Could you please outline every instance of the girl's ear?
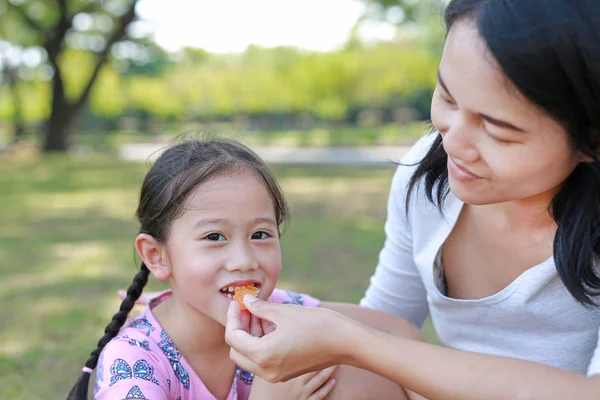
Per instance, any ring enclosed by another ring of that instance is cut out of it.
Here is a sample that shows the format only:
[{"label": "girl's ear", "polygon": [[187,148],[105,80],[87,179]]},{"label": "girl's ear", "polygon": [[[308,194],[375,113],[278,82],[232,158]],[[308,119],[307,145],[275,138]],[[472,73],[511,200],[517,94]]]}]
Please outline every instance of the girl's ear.
[{"label": "girl's ear", "polygon": [[135,244],[137,252],[153,275],[156,279],[162,281],[167,279],[171,276],[171,272],[166,254],[166,250],[163,244],[158,241],[153,237],[147,234],[141,233],[136,237]]}]

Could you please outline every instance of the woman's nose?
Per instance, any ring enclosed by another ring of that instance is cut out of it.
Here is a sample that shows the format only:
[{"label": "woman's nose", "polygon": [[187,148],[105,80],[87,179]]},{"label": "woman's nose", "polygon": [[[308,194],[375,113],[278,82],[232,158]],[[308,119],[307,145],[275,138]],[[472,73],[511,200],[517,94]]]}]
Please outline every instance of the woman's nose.
[{"label": "woman's nose", "polygon": [[459,159],[465,162],[475,162],[478,158],[478,152],[474,144],[474,136],[476,128],[468,121],[464,117],[457,115],[448,126],[448,129],[444,132],[439,132],[442,136],[444,149],[450,157]]}]

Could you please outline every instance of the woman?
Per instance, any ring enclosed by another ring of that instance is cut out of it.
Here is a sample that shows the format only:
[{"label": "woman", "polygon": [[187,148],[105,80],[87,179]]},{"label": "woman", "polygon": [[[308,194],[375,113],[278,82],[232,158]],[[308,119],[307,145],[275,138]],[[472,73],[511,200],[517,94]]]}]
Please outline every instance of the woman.
[{"label": "woman", "polygon": [[260,339],[250,336],[240,322],[238,305],[230,306],[226,340],[233,347],[232,358],[242,367],[275,382],[335,364],[348,364],[380,374],[429,399],[572,399],[600,398],[600,354],[597,350],[600,310],[595,305],[600,288],[597,264],[600,254],[600,54],[600,7],[596,0],[451,0],[445,14],[448,33],[430,112],[435,132],[419,141],[404,159],[393,179],[386,225],[386,241],[378,265],[361,305],[394,314],[420,327],[429,312],[445,348],[372,330],[331,310],[300,308],[257,301],[247,306],[253,315],[278,326]]}]

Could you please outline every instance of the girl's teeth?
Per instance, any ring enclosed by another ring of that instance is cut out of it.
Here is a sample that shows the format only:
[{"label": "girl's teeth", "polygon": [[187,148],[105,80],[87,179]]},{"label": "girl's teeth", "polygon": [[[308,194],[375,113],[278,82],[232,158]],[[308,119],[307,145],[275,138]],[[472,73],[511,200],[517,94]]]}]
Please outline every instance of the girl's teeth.
[{"label": "girl's teeth", "polygon": [[233,287],[229,287],[227,288],[228,292],[233,292],[234,290],[234,288]]}]

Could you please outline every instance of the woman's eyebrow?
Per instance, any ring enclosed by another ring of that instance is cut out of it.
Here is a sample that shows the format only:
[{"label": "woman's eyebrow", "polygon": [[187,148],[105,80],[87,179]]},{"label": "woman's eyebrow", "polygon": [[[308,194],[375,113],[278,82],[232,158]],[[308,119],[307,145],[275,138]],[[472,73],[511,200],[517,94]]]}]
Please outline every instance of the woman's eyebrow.
[{"label": "woman's eyebrow", "polygon": [[[483,119],[490,123],[499,127],[505,128],[513,130],[520,132],[526,132],[522,129],[508,122],[491,117],[485,114],[479,113],[478,116]],[[450,97],[452,96],[445,83],[440,73],[440,69],[438,67],[437,74],[437,79],[439,84]]]},{"label": "woman's eyebrow", "polygon": [[438,82],[440,85],[449,96],[452,97],[452,96],[445,83],[441,76],[440,70],[438,67],[437,72],[437,78]]},{"label": "woman's eyebrow", "polygon": [[483,114],[480,113],[479,116],[486,121],[499,127],[506,128],[520,132],[525,132],[523,129],[516,126],[508,122],[491,117],[487,115]]}]

